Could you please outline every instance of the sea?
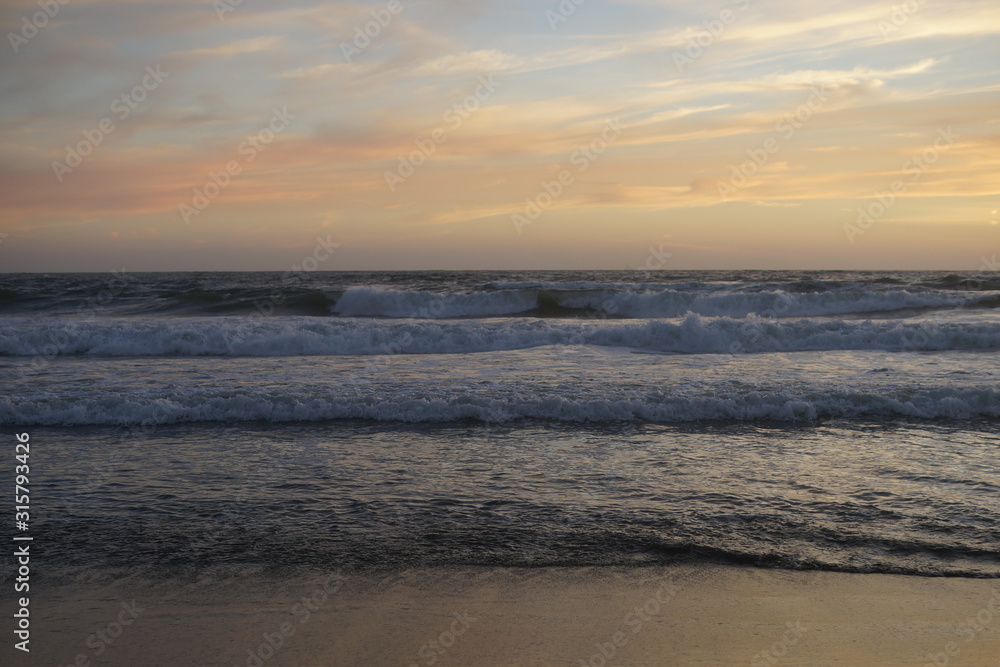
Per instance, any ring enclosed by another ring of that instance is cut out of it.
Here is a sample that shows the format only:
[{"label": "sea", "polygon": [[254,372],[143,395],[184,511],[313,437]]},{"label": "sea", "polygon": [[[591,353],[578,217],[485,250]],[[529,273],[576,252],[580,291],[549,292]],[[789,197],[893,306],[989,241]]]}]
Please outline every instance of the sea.
[{"label": "sea", "polygon": [[0,423],[9,454],[0,474],[3,489],[14,486],[16,434],[30,439],[30,533],[37,576],[89,581],[125,575],[172,577],[215,571],[370,570],[448,566],[633,566],[707,562],[774,568],[975,577],[1000,577],[1000,274],[993,272],[629,271],[306,272],[17,274],[0,275]]}]

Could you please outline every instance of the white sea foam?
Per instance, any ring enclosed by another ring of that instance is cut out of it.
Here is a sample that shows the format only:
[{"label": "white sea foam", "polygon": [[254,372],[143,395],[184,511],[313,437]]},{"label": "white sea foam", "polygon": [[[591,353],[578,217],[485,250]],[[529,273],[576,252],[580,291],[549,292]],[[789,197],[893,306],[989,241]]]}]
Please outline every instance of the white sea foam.
[{"label": "white sea foam", "polygon": [[574,288],[563,286],[556,289],[543,285],[491,291],[446,294],[422,291],[405,291],[372,287],[356,287],[348,289],[331,309],[336,314],[347,317],[436,318],[491,317],[550,310],[554,307],[585,311],[595,311],[618,317],[649,318],[679,317],[689,313],[711,316],[743,317],[752,314],[780,317],[832,316],[918,309],[971,307],[980,304],[996,306],[994,294],[925,292],[901,290],[827,291],[812,293],[796,293],[773,289],[753,292],[722,290],[713,291],[672,289],[624,291],[599,287],[595,284],[580,283]]},{"label": "white sea foam", "polygon": [[355,287],[347,290],[332,308],[334,313],[347,317],[431,318],[486,317],[522,313],[535,309],[537,302],[537,294],[530,290],[514,290],[494,292],[480,292],[468,294],[444,294],[422,291],[402,291],[371,287]]},{"label": "white sea foam", "polygon": [[539,347],[550,345],[589,345],[626,348],[667,353],[722,353],[836,350],[1000,350],[1000,327],[990,321],[876,320],[872,321],[709,317],[690,315],[676,321],[651,321],[506,318],[490,320],[379,320],[297,317],[247,318],[238,317],[150,319],[131,318],[91,321],[15,318],[0,319],[0,355],[53,357],[61,355],[122,356],[259,356],[429,354],[469,353]]}]

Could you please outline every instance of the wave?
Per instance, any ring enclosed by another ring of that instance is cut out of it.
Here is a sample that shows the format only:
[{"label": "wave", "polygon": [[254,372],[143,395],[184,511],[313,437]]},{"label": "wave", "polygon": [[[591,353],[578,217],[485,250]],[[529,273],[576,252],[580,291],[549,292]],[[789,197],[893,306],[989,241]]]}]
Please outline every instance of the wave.
[{"label": "wave", "polygon": [[[794,512],[802,506],[779,496],[757,505],[779,505],[773,512],[743,506],[731,513],[718,512],[720,494],[691,492],[675,505],[650,500],[640,504],[644,511],[618,509],[631,503],[614,503],[614,486],[565,486],[551,496],[563,501],[538,502],[515,495],[505,499],[462,493],[443,485],[431,498],[356,494],[347,501],[316,480],[307,478],[293,487],[301,494],[308,489],[314,497],[271,498],[264,509],[234,501],[229,494],[184,503],[171,497],[172,520],[149,518],[145,511],[151,506],[163,513],[164,498],[154,496],[143,506],[142,486],[114,490],[115,500],[93,509],[75,503],[72,522],[46,521],[46,561],[59,575],[118,582],[128,575],[176,576],[182,568],[223,580],[248,576],[246,566],[330,568],[343,572],[398,572],[401,567],[486,566],[513,568],[710,564],[748,565],[781,569],[989,578],[999,577],[996,519],[980,516],[974,523],[954,520],[969,510],[952,500],[939,513],[916,523],[897,511],[873,511],[872,503],[840,505],[841,513],[817,515],[818,510]],[[301,512],[301,503],[329,502],[330,512]],[[860,531],[844,516],[876,516]],[[601,512],[592,507],[609,496]],[[923,509],[909,497],[903,505]],[[109,517],[107,505],[115,506],[115,516]],[[900,499],[889,496],[882,507]],[[347,504],[348,513],[332,509]],[[201,517],[214,515],[217,520],[205,522]]]},{"label": "wave", "polygon": [[129,290],[116,286],[100,289],[80,288],[53,295],[37,290],[15,290],[0,288],[0,313],[13,316],[40,313],[86,317],[117,316],[169,315],[173,316],[274,314],[289,315],[330,316],[332,307],[343,292],[334,290],[291,288],[277,289],[264,286],[251,288],[222,285],[212,286],[181,285],[147,291],[134,287]]},{"label": "wave", "polygon": [[993,387],[828,390],[798,392],[729,390],[718,388],[710,393],[687,395],[644,389],[631,390],[612,385],[600,388],[600,392],[572,395],[538,387],[512,386],[505,390],[492,387],[479,393],[471,389],[440,386],[406,387],[379,387],[379,393],[369,393],[367,387],[347,383],[341,387],[268,387],[230,386],[223,388],[164,387],[142,393],[0,399],[0,424],[35,425],[144,425],[192,422],[302,422],[351,419],[384,422],[453,422],[460,421],[507,422],[523,420],[606,423],[617,422],[665,423],[704,421],[758,421],[805,422],[833,418],[851,419],[866,418],[972,419],[1000,417],[1000,390]]},{"label": "wave", "polygon": [[559,317],[671,318],[690,312],[703,315],[742,317],[753,313],[774,317],[846,316],[955,308],[997,308],[1000,303],[1000,280],[993,271],[979,274],[814,272],[657,272],[628,270],[622,271],[504,272],[334,272],[132,274],[117,271],[110,274],[5,275],[0,284],[0,313],[7,316],[44,314],[51,316],[106,317],[245,315],[286,315],[442,319],[522,316]]},{"label": "wave", "polygon": [[244,289],[234,290],[202,289],[198,288],[177,292],[168,292],[147,304],[147,311],[176,314],[224,313],[239,314],[255,313],[263,315],[280,314],[322,316],[327,315],[341,293],[337,292],[328,293],[316,290],[288,290],[281,293]]},{"label": "wave", "polygon": [[630,318],[675,318],[690,313],[709,316],[743,317],[754,314],[776,317],[802,317],[881,313],[948,308],[996,308],[1000,303],[996,294],[980,295],[965,293],[913,292],[905,290],[877,291],[823,291],[822,286],[804,283],[790,286],[788,290],[740,291],[688,291],[673,289],[654,291],[621,291],[580,285],[579,289],[541,285],[463,294],[396,290],[374,287],[356,287],[346,290],[332,307],[332,312],[343,317],[366,317],[434,319],[488,317],[518,315],[546,317],[569,316],[596,316]]},{"label": "wave", "polygon": [[989,322],[941,322],[906,320],[778,320],[756,317],[738,319],[726,317],[714,318],[690,315],[679,321],[596,321],[520,319],[444,321],[426,320],[401,321],[298,317],[246,318],[226,317],[179,319],[126,319],[91,321],[15,318],[0,319],[0,355],[19,357],[48,357],[78,355],[113,357],[132,356],[270,356],[430,354],[472,353],[532,348],[553,345],[585,345],[628,348],[641,351],[685,354],[781,352],[836,350],[931,351],[1000,349],[1000,328]]}]

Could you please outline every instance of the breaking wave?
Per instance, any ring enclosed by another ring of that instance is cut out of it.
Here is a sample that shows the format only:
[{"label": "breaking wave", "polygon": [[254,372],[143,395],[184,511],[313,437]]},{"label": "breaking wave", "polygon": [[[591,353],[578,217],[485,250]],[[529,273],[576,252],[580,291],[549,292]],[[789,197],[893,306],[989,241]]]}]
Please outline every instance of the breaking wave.
[{"label": "breaking wave", "polygon": [[374,320],[298,317],[246,318],[135,318],[95,321],[13,318],[0,319],[0,355],[53,357],[67,355],[108,356],[279,356],[326,355],[445,354],[523,349],[552,345],[590,345],[679,354],[848,350],[1000,350],[1000,328],[989,322],[939,322],[911,320],[827,320],[709,317],[690,314],[676,321],[494,319],[449,321],[421,320]]}]

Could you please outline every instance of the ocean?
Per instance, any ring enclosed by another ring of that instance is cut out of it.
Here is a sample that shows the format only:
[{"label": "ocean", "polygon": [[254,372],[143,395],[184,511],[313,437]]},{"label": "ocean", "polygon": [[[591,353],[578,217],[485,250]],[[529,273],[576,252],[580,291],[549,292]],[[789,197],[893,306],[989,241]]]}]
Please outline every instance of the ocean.
[{"label": "ocean", "polygon": [[[16,433],[31,434],[31,523],[37,576],[92,580],[126,573],[168,578],[218,570],[282,572],[295,567],[362,570],[448,565],[561,566],[642,565],[701,561],[778,568],[982,577],[1000,577],[1000,274],[991,273],[760,271],[469,271],[465,272],[391,272],[8,274],[0,278],[0,420],[13,454]],[[0,471],[5,489],[14,484],[13,464]]]}]

